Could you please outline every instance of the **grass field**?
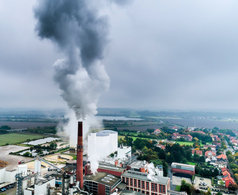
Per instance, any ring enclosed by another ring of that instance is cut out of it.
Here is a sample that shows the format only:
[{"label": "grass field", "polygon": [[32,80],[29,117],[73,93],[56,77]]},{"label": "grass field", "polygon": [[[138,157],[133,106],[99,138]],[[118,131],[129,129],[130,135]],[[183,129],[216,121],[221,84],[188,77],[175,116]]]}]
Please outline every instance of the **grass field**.
[{"label": "grass field", "polygon": [[196,165],[196,163],[192,162],[187,162],[187,164],[192,165]]},{"label": "grass field", "polygon": [[15,133],[12,133],[8,134],[4,134],[0,135],[0,146],[2,146],[8,144],[18,144],[24,142],[28,140],[32,140],[39,139],[44,137],[43,135],[33,134],[25,134]]},{"label": "grass field", "polygon": [[[137,138],[142,139],[151,140],[151,138],[135,137],[133,136],[127,136],[130,137],[133,139],[134,142]],[[119,140],[120,138],[124,139],[126,137],[123,135],[119,135],[118,138]]]},{"label": "grass field", "polygon": [[193,142],[187,142],[181,141],[177,141],[175,142],[181,145],[185,145],[186,147],[186,145],[191,146],[195,143]]}]

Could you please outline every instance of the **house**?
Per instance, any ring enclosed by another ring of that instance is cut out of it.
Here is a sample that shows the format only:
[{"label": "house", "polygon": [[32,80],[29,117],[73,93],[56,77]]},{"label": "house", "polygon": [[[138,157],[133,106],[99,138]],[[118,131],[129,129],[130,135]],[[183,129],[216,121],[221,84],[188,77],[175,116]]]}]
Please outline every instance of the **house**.
[{"label": "house", "polygon": [[193,131],[193,133],[199,133],[205,135],[205,132],[201,131]]},{"label": "house", "polygon": [[153,133],[156,135],[160,134],[161,132],[161,130],[159,129],[155,129]]},{"label": "house", "polygon": [[227,160],[227,156],[224,154],[220,154],[222,155],[218,155],[217,158],[218,161],[226,161]]},{"label": "house", "polygon": [[187,141],[192,141],[192,138],[194,138],[190,135],[186,135],[177,133],[173,133],[172,138],[174,140],[182,138]]},{"label": "house", "polygon": [[222,179],[225,183],[226,188],[230,187],[229,186],[229,185],[233,185],[236,184],[234,180],[231,176],[231,175],[227,169],[222,169],[223,171],[222,172],[223,178]]},{"label": "house", "polygon": [[163,150],[165,150],[165,145],[159,144],[155,145]]},{"label": "house", "polygon": [[193,149],[192,151],[192,155],[196,154],[195,153],[200,156],[204,155],[203,154],[201,150],[199,150]]},{"label": "house", "polygon": [[216,153],[210,150],[205,152],[205,155],[208,159],[210,156],[210,159],[213,155],[215,158],[216,154]]}]

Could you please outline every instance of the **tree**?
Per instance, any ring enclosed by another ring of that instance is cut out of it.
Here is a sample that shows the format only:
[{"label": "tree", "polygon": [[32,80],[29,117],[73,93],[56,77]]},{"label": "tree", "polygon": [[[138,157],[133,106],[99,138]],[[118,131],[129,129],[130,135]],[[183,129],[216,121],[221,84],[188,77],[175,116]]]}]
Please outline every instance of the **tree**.
[{"label": "tree", "polygon": [[183,180],[182,179],[181,184],[180,191],[182,192],[183,191],[187,192],[188,195],[191,195],[192,191],[192,186],[189,184],[185,182],[187,181]]},{"label": "tree", "polygon": [[23,155],[23,156],[28,157],[32,157],[32,154],[29,152],[25,152]]}]

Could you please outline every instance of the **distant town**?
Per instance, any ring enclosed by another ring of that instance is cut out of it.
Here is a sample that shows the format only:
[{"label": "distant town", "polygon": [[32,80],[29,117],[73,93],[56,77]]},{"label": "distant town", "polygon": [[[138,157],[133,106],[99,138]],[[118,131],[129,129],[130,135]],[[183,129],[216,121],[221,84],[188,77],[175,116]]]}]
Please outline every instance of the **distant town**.
[{"label": "distant town", "polygon": [[[82,162],[82,173],[78,169],[80,152],[70,145],[68,140],[63,138],[57,133],[56,126],[57,122],[63,119],[61,114],[55,114],[49,117],[38,113],[34,116],[29,114],[18,115],[2,114],[0,122],[0,194],[93,194],[98,195],[115,194],[147,194],[151,195],[172,194],[236,194],[238,189],[238,166],[237,162],[238,156],[238,131],[232,129],[215,127],[211,128],[201,128],[185,126],[167,121],[172,116],[152,116],[137,117],[126,115],[117,116],[116,112],[99,117],[103,119],[105,128],[88,134],[87,139],[83,140],[81,154],[83,155]],[[76,148],[81,148],[79,143]],[[93,161],[89,156],[94,156]]]}]

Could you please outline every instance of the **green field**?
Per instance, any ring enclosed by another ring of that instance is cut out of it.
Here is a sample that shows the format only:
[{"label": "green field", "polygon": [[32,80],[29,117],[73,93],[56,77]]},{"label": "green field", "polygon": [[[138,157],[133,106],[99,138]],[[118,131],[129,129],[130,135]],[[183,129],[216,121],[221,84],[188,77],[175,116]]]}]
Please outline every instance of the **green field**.
[{"label": "green field", "polygon": [[[151,138],[135,137],[133,136],[127,136],[130,137],[133,139],[134,142],[137,138],[142,139],[151,140]],[[123,135],[119,135],[118,138],[119,140],[120,138],[124,139],[126,137]]]},{"label": "green field", "polygon": [[0,146],[2,146],[8,144],[17,144],[30,140],[34,140],[42,138],[44,138],[44,136],[43,135],[35,134],[26,134],[14,133],[11,133],[7,134],[1,134],[0,137]]},{"label": "green field", "polygon": [[177,141],[175,142],[181,145],[190,146],[191,146],[195,143],[193,142],[187,142],[181,141]]}]

